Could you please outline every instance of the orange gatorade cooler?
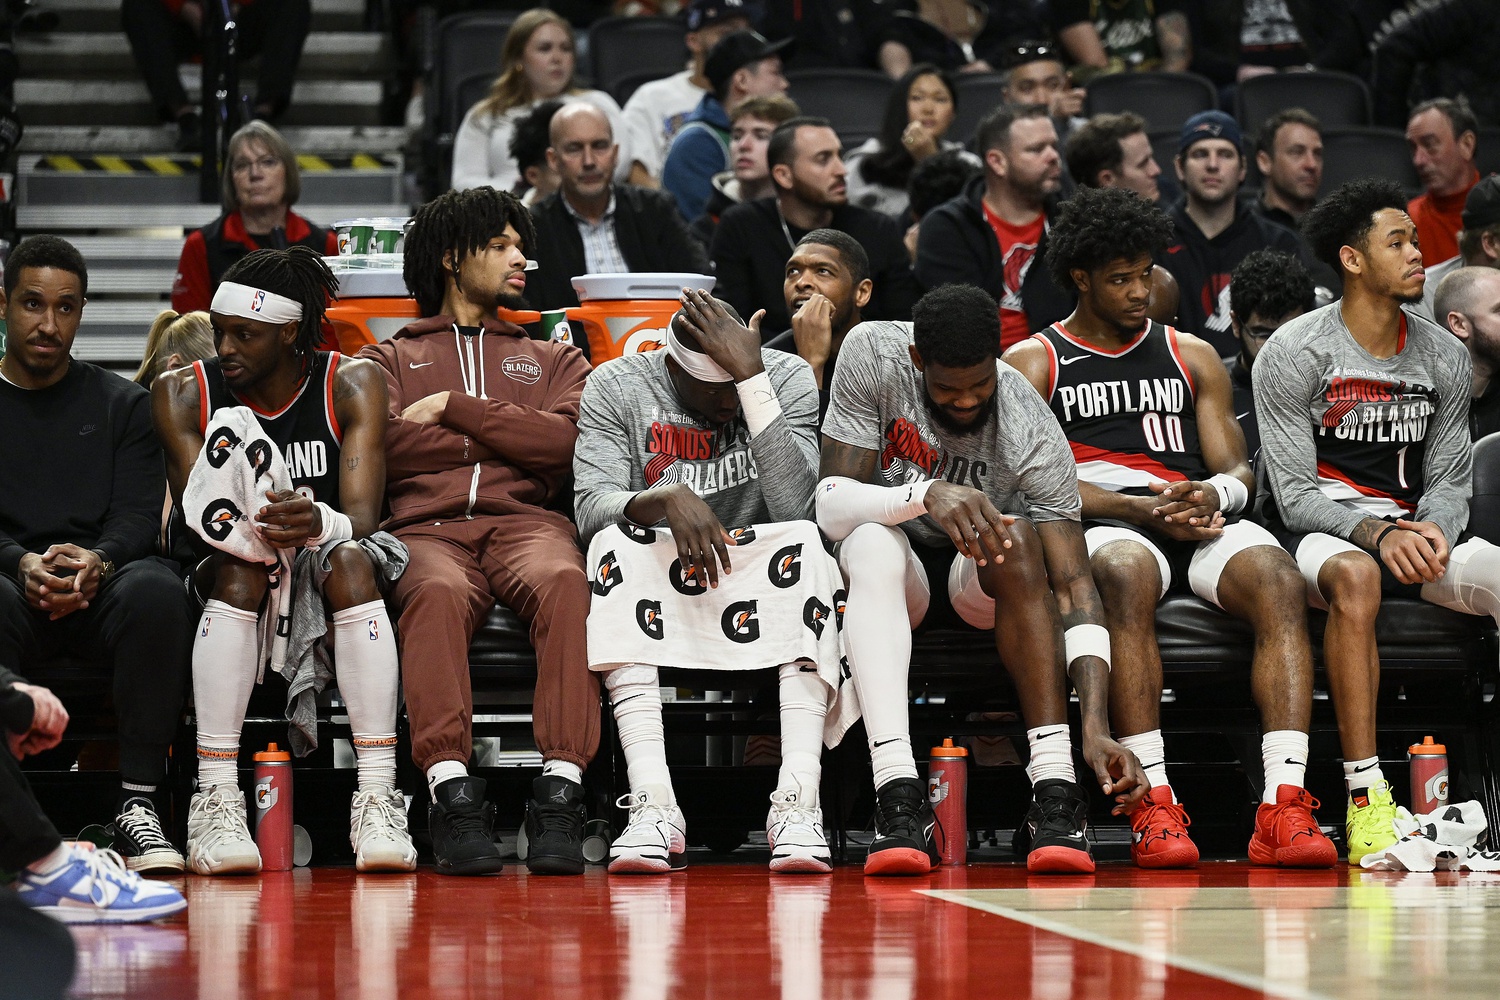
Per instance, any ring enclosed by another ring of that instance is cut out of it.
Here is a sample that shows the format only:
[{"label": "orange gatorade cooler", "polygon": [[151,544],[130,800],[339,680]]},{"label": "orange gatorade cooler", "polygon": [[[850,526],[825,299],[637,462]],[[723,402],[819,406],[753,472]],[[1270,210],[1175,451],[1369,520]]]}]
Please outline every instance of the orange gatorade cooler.
[{"label": "orange gatorade cooler", "polygon": [[679,306],[682,289],[687,288],[712,290],[716,279],[712,276],[689,273],[639,272],[614,274],[587,274],[571,278],[582,305],[566,310],[575,337],[581,332],[587,338],[591,361],[594,366],[623,355],[654,350],[664,344],[666,326]]}]

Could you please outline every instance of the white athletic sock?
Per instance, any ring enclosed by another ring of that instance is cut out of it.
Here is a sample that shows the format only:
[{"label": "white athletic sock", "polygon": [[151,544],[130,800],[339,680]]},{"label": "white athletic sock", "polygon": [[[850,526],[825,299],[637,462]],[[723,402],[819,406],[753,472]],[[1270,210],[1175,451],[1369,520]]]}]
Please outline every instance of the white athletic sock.
[{"label": "white athletic sock", "polygon": [[649,786],[664,787],[675,803],[667,761],[658,672],[654,666],[634,664],[610,672],[604,677],[627,766],[628,785],[633,792],[644,791]]},{"label": "white athletic sock", "polygon": [[258,617],[254,612],[241,610],[217,600],[209,600],[205,605],[193,646],[192,669],[197,732],[198,787],[202,792],[218,786],[238,786],[237,768],[241,730],[250,695],[259,671]]},{"label": "white athletic sock", "polygon": [[543,776],[552,776],[561,777],[576,784],[581,784],[583,777],[582,769],[577,765],[571,762],[563,760],[549,760],[544,762],[542,770]]},{"label": "white athletic sock", "polygon": [[349,715],[356,758],[358,789],[394,789],[396,776],[396,736],[395,731],[399,669],[394,633],[384,601],[378,600],[336,612],[332,617],[334,663],[339,689]]},{"label": "white athletic sock", "polygon": [[1163,736],[1161,730],[1157,729],[1149,732],[1120,737],[1118,742],[1136,755],[1146,776],[1153,788],[1166,787],[1172,796],[1172,801],[1176,803],[1175,794],[1171,793],[1166,766]]},{"label": "white athletic sock", "polygon": [[67,864],[72,859],[72,846],[67,842],[63,842],[52,851],[26,866],[27,870],[40,875],[47,875]]},{"label": "white athletic sock", "polygon": [[1343,762],[1343,770],[1347,790],[1351,792],[1366,789],[1385,780],[1380,765],[1378,756],[1374,756],[1361,760]]},{"label": "white athletic sock", "polygon": [[1274,731],[1263,734],[1262,750],[1265,779],[1263,794],[1263,803],[1276,804],[1278,787],[1283,784],[1304,788],[1306,766],[1309,753],[1309,739],[1306,733],[1295,731]]},{"label": "white athletic sock", "polygon": [[1067,724],[1030,728],[1026,734],[1031,758],[1026,768],[1029,779],[1033,785],[1043,780],[1060,779],[1072,782],[1076,781],[1069,730]]},{"label": "white athletic sock", "polygon": [[442,760],[430,766],[425,774],[432,800],[436,801],[436,792],[438,785],[446,781],[457,778],[464,778],[468,776],[468,770],[465,762],[453,760]]},{"label": "white athletic sock", "polygon": [[799,792],[799,802],[805,805],[816,805],[821,779],[821,755],[823,747],[823,732],[827,708],[828,689],[812,664],[788,663],[779,667],[779,687],[781,746],[781,764],[778,777],[778,790]]}]

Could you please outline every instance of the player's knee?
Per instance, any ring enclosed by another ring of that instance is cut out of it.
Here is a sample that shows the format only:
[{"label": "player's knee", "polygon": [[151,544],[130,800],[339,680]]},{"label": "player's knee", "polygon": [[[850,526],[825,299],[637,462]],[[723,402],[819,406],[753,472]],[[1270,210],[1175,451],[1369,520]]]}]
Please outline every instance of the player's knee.
[{"label": "player's knee", "polygon": [[1332,557],[1319,572],[1319,584],[1332,613],[1356,620],[1373,622],[1379,609],[1381,594],[1381,573],[1375,560],[1360,553],[1351,552]]},{"label": "player's knee", "polygon": [[842,541],[840,549],[841,560],[852,582],[856,578],[893,578],[899,580],[905,572],[907,561],[906,544],[901,529],[874,523],[866,523],[858,526]]},{"label": "player's knee", "polygon": [[346,589],[376,592],[375,571],[373,562],[362,546],[353,541],[346,541],[335,546],[328,556],[330,571],[329,580]]},{"label": "player's knee", "polygon": [[212,598],[237,609],[254,612],[258,610],[268,588],[268,575],[266,567],[221,554],[219,558],[214,559],[211,570],[213,577]]},{"label": "player's knee", "polygon": [[1122,540],[1103,545],[1091,558],[1090,565],[1096,586],[1106,603],[1119,603],[1127,601],[1133,596],[1154,605],[1160,590],[1160,570],[1154,557],[1148,549],[1137,543]]}]

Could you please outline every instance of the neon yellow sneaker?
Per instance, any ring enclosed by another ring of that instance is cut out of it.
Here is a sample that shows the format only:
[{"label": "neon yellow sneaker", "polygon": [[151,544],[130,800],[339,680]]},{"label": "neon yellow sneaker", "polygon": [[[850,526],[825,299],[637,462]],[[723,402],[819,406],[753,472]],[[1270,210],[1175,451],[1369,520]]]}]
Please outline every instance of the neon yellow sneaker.
[{"label": "neon yellow sneaker", "polygon": [[1393,845],[1397,840],[1393,824],[1396,817],[1396,807],[1389,782],[1381,781],[1365,789],[1351,791],[1346,818],[1346,838],[1349,864],[1358,866],[1366,855],[1380,853]]}]

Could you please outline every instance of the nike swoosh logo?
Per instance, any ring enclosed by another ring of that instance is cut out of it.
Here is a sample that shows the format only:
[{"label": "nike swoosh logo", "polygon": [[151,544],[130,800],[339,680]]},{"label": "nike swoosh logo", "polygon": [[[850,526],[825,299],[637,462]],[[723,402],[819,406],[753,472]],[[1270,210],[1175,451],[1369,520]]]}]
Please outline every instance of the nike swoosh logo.
[{"label": "nike swoosh logo", "polygon": [[1377,768],[1380,764],[1378,762],[1373,764],[1362,767],[1356,767],[1354,772],[1359,773]]},{"label": "nike swoosh logo", "polygon": [[84,436],[92,433],[97,429],[97,425],[85,425],[79,432],[79,436]]},{"label": "nike swoosh logo", "polygon": [[1289,758],[1285,758],[1284,763],[1296,766],[1305,766],[1306,762]]},{"label": "nike swoosh logo", "polygon": [[1250,415],[1250,411],[1246,411],[1248,412],[1236,414],[1236,420],[1242,420]]},{"label": "nike swoosh logo", "polygon": [[1036,738],[1039,740],[1049,738],[1066,733],[1068,731],[1064,729],[1061,729],[1050,732],[1038,734]]},{"label": "nike swoosh logo", "polygon": [[1090,356],[1086,355],[1081,356],[1077,356],[1066,358],[1060,358],[1059,360],[1061,365],[1068,365],[1077,361],[1084,360]]},{"label": "nike swoosh logo", "polygon": [[894,738],[883,741],[878,741],[873,745],[878,748],[891,743],[898,742],[901,738]]},{"label": "nike swoosh logo", "polygon": [[409,363],[409,368],[413,369],[417,369],[429,366],[435,363],[435,362],[420,363],[422,364],[414,363]]}]

